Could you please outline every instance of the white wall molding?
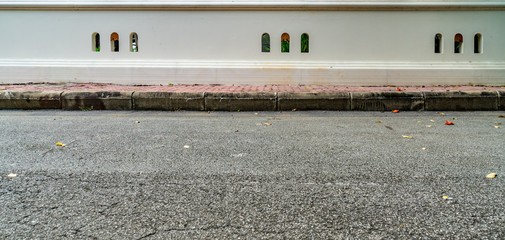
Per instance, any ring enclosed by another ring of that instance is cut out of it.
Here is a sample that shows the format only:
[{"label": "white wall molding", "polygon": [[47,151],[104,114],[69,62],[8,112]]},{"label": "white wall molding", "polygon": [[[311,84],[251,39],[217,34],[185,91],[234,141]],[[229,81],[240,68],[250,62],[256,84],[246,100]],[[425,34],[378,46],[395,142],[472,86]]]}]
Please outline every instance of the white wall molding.
[{"label": "white wall molding", "polygon": [[434,2],[429,2],[419,1],[415,2],[383,1],[357,1],[353,2],[345,1],[320,1],[314,2],[292,1],[270,1],[266,2],[256,1],[172,1],[125,1],[123,2],[103,1],[8,1],[0,1],[0,10],[26,10],[49,11],[60,10],[99,11],[421,11],[487,11],[485,10],[494,11],[505,10],[505,2],[501,1],[489,2],[448,2],[444,1]]},{"label": "white wall molding", "polygon": [[505,62],[495,63],[446,63],[398,63],[366,62],[341,63],[333,62],[279,62],[264,64],[252,62],[179,62],[157,61],[43,61],[13,61],[1,60],[0,65],[0,83],[56,82],[90,82],[124,84],[202,84],[247,85],[284,84],[292,85],[303,84],[353,86],[422,85],[456,84],[503,85],[503,76],[505,76]]}]

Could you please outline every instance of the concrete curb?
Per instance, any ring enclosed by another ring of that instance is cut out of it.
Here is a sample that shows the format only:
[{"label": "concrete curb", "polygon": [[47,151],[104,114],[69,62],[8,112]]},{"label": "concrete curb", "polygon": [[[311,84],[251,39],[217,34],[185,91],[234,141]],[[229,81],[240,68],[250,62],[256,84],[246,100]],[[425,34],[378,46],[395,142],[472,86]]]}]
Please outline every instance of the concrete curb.
[{"label": "concrete curb", "polygon": [[424,97],[422,92],[351,92],[351,110],[368,111],[381,111],[402,110],[417,111],[424,110]]},{"label": "concrete curb", "polygon": [[465,111],[488,110],[498,110],[498,104],[499,96],[498,92],[486,91],[469,91],[467,92],[425,92],[425,109],[429,111]]},{"label": "concrete curb", "polygon": [[132,96],[133,92],[63,92],[61,97],[62,109],[65,110],[132,110]]},{"label": "concrete curb", "polygon": [[423,110],[432,111],[454,111],[505,110],[505,91],[429,92],[320,92],[316,93],[308,92],[241,92],[227,93],[213,92],[135,92],[131,91],[119,92],[82,92],[44,91],[40,92],[22,91],[0,91],[0,109],[52,109],[75,110],[153,110],[236,111],[290,111],[294,109],[301,110],[329,110],[388,111],[392,110],[417,111]]},{"label": "concrete curb", "polygon": [[62,92],[58,91],[31,92],[22,92],[8,91],[0,92],[0,109],[27,109],[25,110],[34,109],[61,109],[61,96]]},{"label": "concrete curb", "polygon": [[505,91],[498,91],[498,109],[501,110],[505,110]]},{"label": "concrete curb", "polygon": [[269,92],[253,92],[249,93],[205,93],[205,110],[210,111],[273,111],[277,110],[277,93]]},{"label": "concrete curb", "polygon": [[132,98],[133,105],[133,109],[138,110],[169,110],[173,111],[178,110],[205,110],[205,104],[204,93],[178,92],[134,92]]},{"label": "concrete curb", "polygon": [[298,92],[279,92],[278,95],[278,106],[277,110],[282,111],[287,111],[295,109],[298,110],[350,110],[350,94],[347,92],[316,93]]}]

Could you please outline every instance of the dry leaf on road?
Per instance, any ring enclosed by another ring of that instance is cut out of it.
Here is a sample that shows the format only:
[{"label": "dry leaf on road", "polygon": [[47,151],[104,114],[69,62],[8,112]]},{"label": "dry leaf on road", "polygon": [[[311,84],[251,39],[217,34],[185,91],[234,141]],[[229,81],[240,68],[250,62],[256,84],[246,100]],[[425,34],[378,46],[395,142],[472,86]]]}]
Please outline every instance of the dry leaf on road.
[{"label": "dry leaf on road", "polygon": [[403,138],[412,139],[413,137],[412,136],[402,135]]},{"label": "dry leaf on road", "polygon": [[487,175],[486,178],[495,178],[497,175],[497,173],[491,173]]},{"label": "dry leaf on road", "polygon": [[399,110],[392,110],[393,113],[399,113],[401,111]]},{"label": "dry leaf on road", "polygon": [[446,120],[445,126],[446,125],[454,125],[454,123],[450,121]]},{"label": "dry leaf on road", "polygon": [[269,122],[263,124],[267,126],[269,126],[273,124],[271,123],[267,123]]},{"label": "dry leaf on road", "polygon": [[8,177],[12,178],[17,176],[17,174],[11,173],[7,175],[9,176]]},{"label": "dry leaf on road", "polygon": [[56,145],[59,146],[65,147],[67,145],[60,142],[57,142]]}]

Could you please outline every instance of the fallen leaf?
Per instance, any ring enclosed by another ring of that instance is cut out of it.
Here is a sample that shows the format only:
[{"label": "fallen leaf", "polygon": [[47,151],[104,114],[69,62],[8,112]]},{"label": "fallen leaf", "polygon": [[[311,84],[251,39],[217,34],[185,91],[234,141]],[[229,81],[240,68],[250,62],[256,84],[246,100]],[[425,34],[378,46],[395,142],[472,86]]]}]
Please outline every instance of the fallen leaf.
[{"label": "fallen leaf", "polygon": [[454,123],[450,121],[446,120],[445,126],[446,125],[454,125]]},{"label": "fallen leaf", "polygon": [[8,177],[12,178],[17,176],[17,174],[11,173],[7,175]]},{"label": "fallen leaf", "polygon": [[235,130],[235,132],[239,132],[239,130]]},{"label": "fallen leaf", "polygon": [[297,111],[296,107],[295,109],[292,109],[292,111]]},{"label": "fallen leaf", "polygon": [[184,145],[185,150],[186,149],[189,149],[191,147],[188,145]]},{"label": "fallen leaf", "polygon": [[63,147],[67,145],[60,142],[57,142],[56,145],[58,146],[62,146]]},{"label": "fallen leaf", "polygon": [[412,139],[413,137],[412,136],[402,135],[403,139],[404,138]]},{"label": "fallen leaf", "polygon": [[427,150],[427,148],[423,147],[422,150]]},{"label": "fallen leaf", "polygon": [[500,115],[497,117],[501,118],[505,118],[505,116],[504,115]]},{"label": "fallen leaf", "polygon": [[271,123],[267,123],[269,122],[263,124],[267,126],[269,126],[273,124]]},{"label": "fallen leaf", "polygon": [[134,122],[137,123],[137,124],[141,122],[139,121]]},{"label": "fallen leaf", "polygon": [[499,125],[503,124],[500,122],[494,122],[494,124]]},{"label": "fallen leaf", "polygon": [[417,121],[418,123],[422,123],[422,121]]},{"label": "fallen leaf", "polygon": [[441,112],[437,112],[437,114],[441,115],[445,115],[445,113]]},{"label": "fallen leaf", "polygon": [[376,121],[376,123],[382,123],[382,121]]},{"label": "fallen leaf", "polygon": [[258,115],[260,113],[255,112],[257,113],[254,113],[254,115]]},{"label": "fallen leaf", "polygon": [[390,130],[393,130],[393,128],[389,126],[386,126],[384,127]]},{"label": "fallen leaf", "polygon": [[502,127],[500,126],[493,126],[498,129]]},{"label": "fallen leaf", "polygon": [[399,110],[392,110],[393,113],[399,113],[401,111]]},{"label": "fallen leaf", "polygon": [[446,196],[441,197],[444,199],[448,199],[450,197]]},{"label": "fallen leaf", "polygon": [[436,122],[434,120],[430,120],[430,122]]},{"label": "fallen leaf", "polygon": [[493,178],[497,177],[497,173],[491,173],[487,175],[486,178]]},{"label": "fallen leaf", "polygon": [[401,88],[397,88],[397,91],[402,91],[402,89]]},{"label": "fallen leaf", "polygon": [[426,125],[427,128],[431,128],[433,126],[431,125]]}]

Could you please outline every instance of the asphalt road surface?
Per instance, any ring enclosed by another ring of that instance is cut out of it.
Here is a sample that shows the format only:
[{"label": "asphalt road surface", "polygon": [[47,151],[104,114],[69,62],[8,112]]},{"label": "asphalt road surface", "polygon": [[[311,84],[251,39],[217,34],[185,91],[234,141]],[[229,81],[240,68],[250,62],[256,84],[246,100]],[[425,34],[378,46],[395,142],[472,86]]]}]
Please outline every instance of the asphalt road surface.
[{"label": "asphalt road surface", "polygon": [[[443,115],[435,112],[262,112],[208,112],[0,111],[0,239],[346,239],[403,239],[426,238],[463,239],[505,239],[505,118],[499,118],[505,112],[447,112]],[[490,173],[497,173],[497,178],[485,178]],[[455,125],[443,125],[448,119]],[[57,141],[67,146],[56,146]]]}]

